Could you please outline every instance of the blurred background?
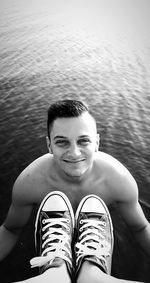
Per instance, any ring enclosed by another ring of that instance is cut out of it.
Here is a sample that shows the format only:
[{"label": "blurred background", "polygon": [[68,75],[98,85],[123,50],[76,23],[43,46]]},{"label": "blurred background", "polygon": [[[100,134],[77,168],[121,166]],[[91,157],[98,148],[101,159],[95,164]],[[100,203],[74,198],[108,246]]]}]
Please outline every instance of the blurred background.
[{"label": "blurred background", "polygon": [[[139,191],[139,199],[147,219],[150,221],[150,28],[150,4],[148,0],[58,0],[0,0],[0,161],[0,223],[4,222],[11,200],[12,187],[16,178],[25,167],[36,158],[47,152],[45,139],[47,111],[48,105],[59,99],[73,98],[80,99],[89,104],[97,121],[98,131],[101,135],[101,141],[100,150],[109,153],[123,163],[130,171],[138,183]],[[110,209],[113,220],[115,235],[115,248],[113,262],[112,274],[120,278],[150,282],[149,262],[144,255],[138,248],[130,232],[113,205]],[[33,237],[34,229],[35,209],[27,226],[24,230],[19,241],[13,251],[0,265],[0,282],[7,283],[25,279],[34,275],[38,272],[30,269],[29,261],[34,255],[34,241]]]}]

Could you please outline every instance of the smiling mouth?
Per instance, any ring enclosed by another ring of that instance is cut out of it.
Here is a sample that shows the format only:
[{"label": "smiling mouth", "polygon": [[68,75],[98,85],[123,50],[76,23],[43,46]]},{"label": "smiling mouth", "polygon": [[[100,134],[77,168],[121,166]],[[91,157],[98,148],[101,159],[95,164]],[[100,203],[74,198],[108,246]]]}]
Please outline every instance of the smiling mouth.
[{"label": "smiling mouth", "polygon": [[64,160],[64,162],[69,163],[70,163],[74,164],[79,163],[84,161],[84,159],[80,160]]}]

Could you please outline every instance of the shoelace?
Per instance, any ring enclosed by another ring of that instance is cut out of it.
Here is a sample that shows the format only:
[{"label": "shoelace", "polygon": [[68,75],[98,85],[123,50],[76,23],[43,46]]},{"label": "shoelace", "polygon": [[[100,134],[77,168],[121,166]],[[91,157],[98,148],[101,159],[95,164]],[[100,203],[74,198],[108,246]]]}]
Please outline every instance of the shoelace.
[{"label": "shoelace", "polygon": [[[57,257],[63,259],[69,263],[71,265],[73,264],[72,263],[70,259],[71,257],[70,244],[70,240],[69,236],[67,232],[68,232],[70,228],[68,227],[69,219],[63,218],[56,218],[52,219],[45,219],[42,221],[43,225],[42,231],[44,232],[46,230],[42,237],[43,240],[42,249],[44,249],[40,257],[35,257],[30,260],[31,268],[38,267],[40,267],[48,263],[52,264],[55,258]],[[58,225],[55,228],[54,226]],[[68,254],[68,256],[65,255]]]},{"label": "shoelace", "polygon": [[[111,246],[109,244],[105,239],[105,236],[103,235],[104,229],[102,228],[106,225],[105,221],[93,220],[94,219],[89,220],[85,219],[86,220],[81,220],[80,223],[83,224],[80,230],[82,232],[79,237],[79,242],[75,245],[78,250],[76,253],[77,257],[77,265],[80,258],[91,255],[91,256],[95,256],[101,260],[106,264],[106,260],[105,257],[110,256],[110,250]],[[101,237],[102,241],[100,243],[100,239]]]}]

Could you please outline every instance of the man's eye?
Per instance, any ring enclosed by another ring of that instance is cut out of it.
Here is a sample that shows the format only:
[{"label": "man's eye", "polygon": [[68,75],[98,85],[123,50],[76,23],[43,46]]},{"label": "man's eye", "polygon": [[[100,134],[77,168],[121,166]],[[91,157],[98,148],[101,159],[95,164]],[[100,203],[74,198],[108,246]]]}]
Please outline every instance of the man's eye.
[{"label": "man's eye", "polygon": [[78,141],[79,144],[83,145],[87,145],[92,142],[88,139],[82,139]]},{"label": "man's eye", "polygon": [[56,145],[63,146],[68,145],[68,142],[64,140],[59,140],[55,142]]}]

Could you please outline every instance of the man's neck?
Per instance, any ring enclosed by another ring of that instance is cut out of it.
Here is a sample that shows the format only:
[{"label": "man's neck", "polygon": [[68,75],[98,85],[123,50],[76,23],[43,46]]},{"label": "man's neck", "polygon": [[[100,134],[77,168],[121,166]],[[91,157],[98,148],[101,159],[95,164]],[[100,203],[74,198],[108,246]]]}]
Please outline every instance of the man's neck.
[{"label": "man's neck", "polygon": [[86,172],[83,172],[85,173],[79,176],[73,176],[69,174],[68,174],[62,170],[62,169],[58,167],[56,163],[54,161],[54,167],[53,167],[59,179],[66,183],[67,184],[69,184],[80,185],[85,183],[85,180],[87,183],[87,180],[91,177],[93,169],[93,163],[92,166],[88,168]]}]

